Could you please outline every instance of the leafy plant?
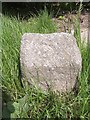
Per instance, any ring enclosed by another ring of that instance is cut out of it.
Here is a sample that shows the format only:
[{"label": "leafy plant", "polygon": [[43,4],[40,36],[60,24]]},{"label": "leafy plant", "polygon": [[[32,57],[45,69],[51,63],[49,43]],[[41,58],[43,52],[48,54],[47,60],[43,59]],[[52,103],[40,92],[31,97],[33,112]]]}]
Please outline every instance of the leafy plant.
[{"label": "leafy plant", "polygon": [[[32,88],[29,85],[27,81],[24,82],[22,87],[20,80],[20,65],[19,67],[20,61],[20,54],[19,56],[20,50],[20,42],[22,34],[26,32],[33,32],[48,33],[55,32],[56,28],[47,12],[45,12],[45,11],[38,15],[40,16],[35,16],[27,21],[22,20],[11,17],[11,18],[6,16],[2,16],[2,36],[0,36],[2,40],[2,74],[1,76],[2,80],[2,84],[0,84],[0,88],[1,86],[3,90],[3,118],[31,118],[40,120],[41,119],[55,118],[60,119],[70,119],[74,118],[77,119],[79,118],[84,119],[88,119],[90,115],[88,111],[88,102],[89,98],[90,98],[88,89],[90,85],[88,85],[89,74],[90,64],[90,57],[89,50],[90,52],[90,47],[88,44],[88,47],[81,44],[79,40],[80,38],[80,32],[76,32],[75,36],[77,39],[78,45],[79,45],[82,56],[82,71],[79,78],[79,90],[76,96],[72,93],[60,94],[58,95],[49,90],[47,94],[38,89]],[[78,27],[79,30],[76,31],[79,31],[81,27]]]}]

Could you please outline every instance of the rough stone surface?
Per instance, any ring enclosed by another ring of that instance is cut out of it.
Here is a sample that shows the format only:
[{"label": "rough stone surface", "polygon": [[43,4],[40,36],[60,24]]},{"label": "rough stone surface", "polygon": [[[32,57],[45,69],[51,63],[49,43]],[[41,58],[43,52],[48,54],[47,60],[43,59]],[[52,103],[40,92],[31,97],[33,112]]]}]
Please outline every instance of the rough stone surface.
[{"label": "rough stone surface", "polygon": [[51,90],[62,92],[63,90],[63,92],[71,90],[75,85],[77,80],[77,77],[80,72],[82,65],[82,61],[80,52],[78,46],[77,48],[76,40],[72,35],[67,33],[62,32],[60,33],[43,34],[35,33],[26,33],[22,36],[21,45],[20,59],[21,63],[21,67],[22,73],[24,78],[28,78],[27,79],[32,86],[36,86],[41,89],[46,91],[50,86]]}]

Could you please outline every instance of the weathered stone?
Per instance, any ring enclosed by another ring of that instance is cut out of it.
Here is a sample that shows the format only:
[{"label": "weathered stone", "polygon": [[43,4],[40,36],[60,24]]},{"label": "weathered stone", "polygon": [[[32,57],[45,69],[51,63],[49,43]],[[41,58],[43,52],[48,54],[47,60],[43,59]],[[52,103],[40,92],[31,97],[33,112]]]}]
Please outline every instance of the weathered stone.
[{"label": "weathered stone", "polygon": [[44,34],[34,33],[26,33],[22,36],[21,47],[20,57],[22,73],[25,79],[26,77],[27,79],[31,85],[34,85],[43,90],[47,90],[50,86],[51,90],[62,92],[62,91],[64,92],[68,90],[68,91],[72,89],[74,87],[77,80],[77,77],[80,72],[82,64],[82,61],[80,52],[78,47],[77,46],[76,39],[70,34],[61,32],[61,33]]}]

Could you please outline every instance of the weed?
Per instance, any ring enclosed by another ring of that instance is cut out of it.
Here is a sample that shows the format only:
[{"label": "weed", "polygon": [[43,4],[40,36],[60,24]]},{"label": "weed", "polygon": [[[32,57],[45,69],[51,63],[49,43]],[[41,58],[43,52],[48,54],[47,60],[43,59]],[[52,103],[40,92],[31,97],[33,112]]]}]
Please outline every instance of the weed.
[{"label": "weed", "polygon": [[24,84],[24,89],[21,85],[20,80],[20,54],[19,56],[20,50],[20,42],[22,34],[26,32],[50,33],[55,32],[56,28],[55,24],[51,21],[50,16],[48,16],[47,12],[43,11],[38,17],[30,18],[27,22],[22,20],[21,22],[18,18],[18,20],[15,18],[10,18],[6,16],[2,16],[1,21],[2,19],[2,37],[1,35],[2,43],[2,72],[1,79],[2,77],[2,82],[1,86],[3,91],[3,118],[32,118],[37,119],[58,118],[67,118],[69,119],[74,118],[78,119],[79,118],[88,118],[89,114],[88,113],[88,103],[89,97],[88,90],[89,66],[90,68],[89,58],[88,54],[90,49],[89,48],[87,52],[87,47],[84,46],[80,43],[79,38],[80,40],[80,35],[76,35],[80,32],[75,33],[75,36],[78,42],[82,56],[82,70],[81,74],[79,78],[79,91],[76,97],[73,93],[58,95],[50,91],[46,94],[39,90],[40,89],[30,88],[30,87],[26,81]]}]

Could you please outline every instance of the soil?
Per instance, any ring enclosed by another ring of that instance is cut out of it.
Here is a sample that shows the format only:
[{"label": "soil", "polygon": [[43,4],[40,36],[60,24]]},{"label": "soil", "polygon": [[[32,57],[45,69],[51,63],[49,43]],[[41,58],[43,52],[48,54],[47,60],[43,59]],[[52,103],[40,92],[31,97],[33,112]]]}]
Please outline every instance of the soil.
[{"label": "soil", "polygon": [[[76,14],[66,14],[65,16],[64,14],[64,19],[57,18],[53,18],[53,21],[56,23],[57,27],[57,32],[72,32],[70,33],[74,34],[74,28],[72,20],[74,19],[75,22],[76,18]],[[79,18],[80,26],[81,35],[81,39],[85,41],[86,43],[89,41],[86,41],[90,39],[89,37],[88,39],[89,34],[88,34],[90,30],[90,22],[89,17],[90,19],[90,13],[88,12],[84,12],[86,13],[82,13]]]},{"label": "soil", "polygon": [[[67,27],[71,27],[71,29],[73,29],[73,25],[71,21],[71,19],[76,17],[76,14],[71,14],[73,15],[70,14],[66,14],[68,15],[64,15],[64,20],[62,20],[58,18],[53,18],[53,22],[54,20],[57,25],[57,29],[58,28],[57,32],[64,32],[65,29],[64,28],[65,26],[67,31],[68,28]],[[88,29],[89,25],[89,15],[90,15],[88,11],[87,13],[85,13],[81,14],[80,19],[79,17],[80,21],[80,25],[81,31],[84,29]],[[70,22],[69,20],[70,18]],[[70,23],[70,26],[69,25]]]}]

